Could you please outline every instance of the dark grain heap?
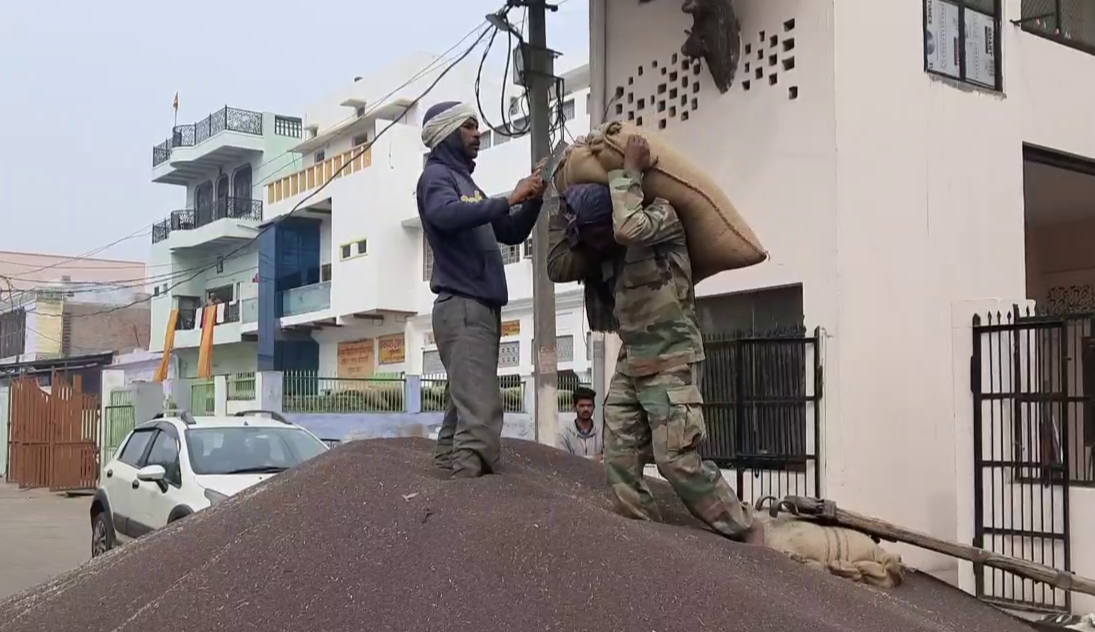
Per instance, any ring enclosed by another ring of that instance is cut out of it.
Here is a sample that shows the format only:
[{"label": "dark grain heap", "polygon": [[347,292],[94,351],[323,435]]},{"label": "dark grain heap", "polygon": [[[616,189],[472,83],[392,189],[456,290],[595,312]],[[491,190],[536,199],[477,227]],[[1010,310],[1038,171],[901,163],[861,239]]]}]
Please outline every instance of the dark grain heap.
[{"label": "dark grain heap", "polygon": [[[581,631],[866,632],[1030,632],[1026,625],[934,580],[913,574],[906,585],[887,594],[799,566],[770,550],[738,545],[696,528],[627,521],[612,514],[600,466],[526,441],[506,443],[503,474],[476,480],[447,481],[430,469],[430,442],[420,439],[355,441],[216,507],[193,516],[0,604],[0,632],[122,632],[175,629],[188,631],[410,632]],[[664,486],[657,486],[667,521],[693,524]]]}]

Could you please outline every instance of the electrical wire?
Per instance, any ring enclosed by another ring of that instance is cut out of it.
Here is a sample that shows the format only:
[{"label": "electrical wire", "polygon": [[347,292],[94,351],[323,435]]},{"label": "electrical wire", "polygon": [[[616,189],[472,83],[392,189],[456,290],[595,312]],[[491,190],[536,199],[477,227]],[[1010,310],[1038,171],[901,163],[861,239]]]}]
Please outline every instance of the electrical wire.
[{"label": "electrical wire", "polygon": [[[364,113],[365,117],[382,107],[389,98],[424,76],[434,71],[449,55],[470,38],[476,35],[487,23],[485,19],[456,43],[436,57],[410,78],[375,101],[373,105],[366,108]],[[64,265],[74,262],[90,259],[92,255],[97,254],[129,239],[146,236],[151,233],[151,224],[143,227],[135,233],[80,255],[65,257],[59,262],[19,273],[25,275],[56,268],[89,269],[80,266]],[[263,186],[288,167],[296,166],[298,161],[293,159],[252,185],[253,188]],[[255,171],[260,171],[265,167],[295,152],[291,148],[274,156],[259,165]],[[363,117],[355,113],[332,124],[332,128],[354,119]],[[94,266],[94,270],[115,269],[127,269],[133,266]],[[146,267],[166,267],[175,265],[171,263],[146,265]],[[0,260],[0,264],[15,265],[26,265],[15,262]],[[27,280],[31,282],[39,282],[39,280]],[[10,279],[17,280],[15,276]]]},{"label": "electrical wire", "polygon": [[[359,157],[369,150],[382,135],[401,121],[411,109],[427,96],[448,73],[471,54],[485,38],[488,30],[483,30],[471,45],[466,48],[456,59],[449,63],[427,87],[425,91],[417,97],[394,119],[378,132],[374,138],[361,146],[361,148],[321,185],[295,204],[291,210],[262,227],[258,235],[251,238],[244,244],[230,251],[222,258],[226,261],[239,255],[238,253],[256,244],[262,234],[290,217],[323,190]],[[81,318],[118,311],[150,300],[154,297],[149,297],[96,312],[80,315]],[[213,266],[198,268],[195,273],[168,287],[168,292],[178,286],[188,282]],[[477,26],[472,32],[479,31],[482,26]]]},{"label": "electrical wire", "polygon": [[[128,280],[136,285],[130,286],[105,284],[101,291],[105,293],[131,287],[135,288],[177,279],[183,279],[165,288],[167,292],[189,281],[218,264],[247,254],[246,250],[256,245],[261,234],[292,215],[336,178],[357,158],[369,150],[374,143],[389,129],[402,120],[409,110],[431,92],[441,80],[445,76],[471,53],[483,40],[487,32],[483,27],[488,25],[485,19],[445,52],[438,56],[412,77],[380,99],[376,103],[366,114],[383,106],[387,99],[415,81],[434,71],[437,64],[446,60],[448,55],[471,37],[478,35],[473,44],[455,59],[450,61],[424,92],[408,105],[398,117],[378,132],[376,136],[343,164],[342,168],[325,181],[322,185],[297,203],[290,211],[263,227],[257,235],[241,246],[214,259],[212,265],[202,265],[157,276]],[[150,295],[145,298],[98,312],[83,314],[78,316],[90,316],[116,311],[152,300],[156,295]],[[359,117],[355,114],[345,120]]]}]

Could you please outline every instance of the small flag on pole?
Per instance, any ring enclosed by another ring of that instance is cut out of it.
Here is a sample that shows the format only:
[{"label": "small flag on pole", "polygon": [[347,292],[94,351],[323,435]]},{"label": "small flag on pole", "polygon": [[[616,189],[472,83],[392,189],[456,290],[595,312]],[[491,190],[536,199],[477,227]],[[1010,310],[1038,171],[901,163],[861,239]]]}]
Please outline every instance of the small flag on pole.
[{"label": "small flag on pole", "polygon": [[179,104],[179,94],[180,93],[176,92],[173,102],[173,108],[177,114]]}]

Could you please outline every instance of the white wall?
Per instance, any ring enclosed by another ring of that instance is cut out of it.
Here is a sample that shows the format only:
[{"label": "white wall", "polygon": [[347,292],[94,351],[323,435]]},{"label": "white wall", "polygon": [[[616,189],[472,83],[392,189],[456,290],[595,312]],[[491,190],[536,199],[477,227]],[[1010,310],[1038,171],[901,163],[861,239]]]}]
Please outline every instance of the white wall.
[{"label": "white wall", "polygon": [[[340,342],[358,341],[368,339],[375,339],[381,336],[406,332],[407,326],[406,320],[398,320],[393,317],[387,317],[384,322],[360,321],[337,328],[326,328],[312,333],[319,346],[319,375],[327,377],[338,377],[338,346]],[[379,354],[377,349],[375,373],[397,373],[408,372],[408,362],[387,364],[380,364]],[[408,360],[410,356],[408,348]]]},{"label": "white wall", "polygon": [[[768,263],[719,275],[698,285],[699,295],[802,282],[807,325],[825,327],[823,492],[846,506],[938,535],[955,537],[957,488],[972,484],[965,471],[955,474],[955,417],[969,405],[957,395],[952,357],[952,308],[971,297],[1024,297],[1022,144],[1027,142],[1082,155],[1095,156],[1095,128],[1088,124],[1095,90],[1095,58],[1023,32],[1008,21],[1019,17],[1020,0],[1007,0],[1002,29],[1005,95],[953,84],[924,73],[922,2],[877,4],[868,0],[769,0],[737,3],[744,45],[750,46],[734,88],[720,96],[704,68],[690,121],[670,120],[664,134],[720,182],[772,254]],[[617,85],[650,99],[661,73],[637,76],[636,66],[656,60],[668,65],[690,22],[677,5],[608,0],[604,96],[610,99]],[[908,559],[926,569],[952,571],[955,563],[948,559],[908,551]],[[776,66],[770,66],[771,36],[776,36]],[[782,63],[793,54],[796,68],[787,71]],[[775,86],[767,79],[773,67],[778,71]],[[794,50],[788,52],[783,42],[794,37]]]}]

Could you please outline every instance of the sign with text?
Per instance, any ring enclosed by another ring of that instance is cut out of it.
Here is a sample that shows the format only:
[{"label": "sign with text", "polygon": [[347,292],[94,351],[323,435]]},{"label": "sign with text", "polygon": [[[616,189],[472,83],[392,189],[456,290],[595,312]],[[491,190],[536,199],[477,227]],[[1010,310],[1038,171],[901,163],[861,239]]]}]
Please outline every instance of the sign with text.
[{"label": "sign with text", "polygon": [[380,365],[395,364],[399,364],[405,362],[406,354],[406,346],[404,333],[382,336],[377,339],[378,353],[378,360]]},{"label": "sign with text", "polygon": [[519,336],[521,331],[521,324],[520,320],[513,320],[509,321],[505,321],[501,323],[501,337]]},{"label": "sign with text", "polygon": [[337,373],[339,378],[359,379],[371,377],[375,371],[375,342],[372,338],[363,340],[340,342],[337,349],[337,356],[338,368]]}]

